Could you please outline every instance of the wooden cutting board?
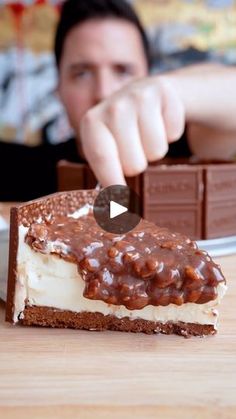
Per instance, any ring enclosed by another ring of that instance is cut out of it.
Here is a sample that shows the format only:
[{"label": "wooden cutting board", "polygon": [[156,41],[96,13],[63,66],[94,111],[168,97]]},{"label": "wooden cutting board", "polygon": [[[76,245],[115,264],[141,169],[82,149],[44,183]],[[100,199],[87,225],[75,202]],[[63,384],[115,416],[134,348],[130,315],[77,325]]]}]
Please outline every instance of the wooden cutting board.
[{"label": "wooden cutting board", "polygon": [[34,418],[77,418],[159,418],[163,419],[194,418],[236,418],[236,280],[235,273],[236,255],[218,259],[228,280],[229,290],[220,307],[220,327],[218,335],[213,337],[185,339],[177,336],[130,334],[115,332],[93,332],[13,326],[4,322],[4,304],[0,303],[0,417],[21,419]]}]

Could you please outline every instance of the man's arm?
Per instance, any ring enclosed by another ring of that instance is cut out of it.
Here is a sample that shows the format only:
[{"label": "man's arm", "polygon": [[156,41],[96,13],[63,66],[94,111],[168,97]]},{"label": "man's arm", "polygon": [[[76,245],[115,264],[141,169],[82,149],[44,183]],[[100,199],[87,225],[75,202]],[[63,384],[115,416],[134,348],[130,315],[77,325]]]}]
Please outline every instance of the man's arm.
[{"label": "man's arm", "polygon": [[232,67],[227,67],[222,65],[209,63],[210,64],[204,64],[186,67],[166,75],[174,85],[183,102],[186,113],[186,122],[192,122],[192,123],[228,131],[236,131],[236,101],[235,97],[236,87],[236,68]]},{"label": "man's arm", "polygon": [[189,145],[194,155],[200,158],[227,159],[232,158],[236,153],[236,102],[234,93],[236,90],[236,69],[216,64],[208,63],[187,67],[177,71],[170,75],[181,95],[185,104],[186,114],[186,121],[188,124],[187,134]]},{"label": "man's arm", "polygon": [[230,130],[214,128],[206,126],[199,124],[195,124],[191,123],[187,128],[187,133],[188,143],[192,153],[200,159],[211,159],[220,160],[231,159],[236,157],[236,130]]},{"label": "man's arm", "polygon": [[[112,184],[121,184],[125,182],[124,176],[132,176],[142,172],[149,162],[157,160],[165,156],[168,150],[168,144],[179,139],[183,133],[185,124],[189,127],[189,136],[190,146],[195,154],[200,157],[213,158],[227,158],[236,152],[236,101],[234,95],[236,88],[236,70],[218,65],[208,64],[210,65],[193,66],[159,76],[154,76],[132,83],[92,109],[87,112],[80,125],[80,135],[85,156],[101,184],[105,186]],[[224,150],[224,157],[220,150]]]}]

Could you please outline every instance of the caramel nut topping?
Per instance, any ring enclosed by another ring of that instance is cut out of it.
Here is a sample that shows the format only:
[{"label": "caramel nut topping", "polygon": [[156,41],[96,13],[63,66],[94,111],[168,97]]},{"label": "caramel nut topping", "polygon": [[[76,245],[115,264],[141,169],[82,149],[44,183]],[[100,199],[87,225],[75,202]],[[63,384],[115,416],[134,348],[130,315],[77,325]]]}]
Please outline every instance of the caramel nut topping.
[{"label": "caramel nut topping", "polygon": [[85,283],[84,297],[91,299],[104,301],[108,304],[123,305],[130,310],[141,309],[147,305],[164,306],[171,304],[180,305],[188,302],[203,304],[217,297],[217,286],[220,282],[225,281],[220,269],[213,261],[207,253],[199,250],[194,242],[178,233],[173,234],[168,230],[143,220],[133,231],[120,236],[105,232],[97,225],[92,215],[90,214],[77,219],[64,216],[52,217],[49,222],[35,223],[31,225],[26,236],[26,242],[36,251],[43,253],[53,253],[66,260],[77,264],[79,272]]}]

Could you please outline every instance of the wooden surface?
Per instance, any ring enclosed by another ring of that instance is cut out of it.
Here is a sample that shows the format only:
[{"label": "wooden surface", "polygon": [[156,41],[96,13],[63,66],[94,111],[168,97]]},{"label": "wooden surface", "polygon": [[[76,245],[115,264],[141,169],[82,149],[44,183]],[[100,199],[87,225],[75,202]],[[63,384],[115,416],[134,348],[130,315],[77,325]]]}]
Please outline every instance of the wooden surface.
[{"label": "wooden surface", "polygon": [[177,336],[130,334],[115,332],[92,332],[13,326],[4,322],[4,304],[0,303],[0,417],[7,418],[91,418],[95,419],[104,418],[169,418],[173,419],[184,418],[192,419],[197,418],[236,418],[236,299],[235,256],[218,259],[227,278],[229,289],[220,307],[220,327],[218,335],[213,337],[185,339]]}]

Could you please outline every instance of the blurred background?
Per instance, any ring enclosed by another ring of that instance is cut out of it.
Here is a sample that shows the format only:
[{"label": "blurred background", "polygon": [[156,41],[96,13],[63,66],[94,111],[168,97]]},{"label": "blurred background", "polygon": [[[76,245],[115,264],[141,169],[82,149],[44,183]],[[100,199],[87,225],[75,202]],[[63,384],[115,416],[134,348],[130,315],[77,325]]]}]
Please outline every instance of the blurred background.
[{"label": "blurred background", "polygon": [[[53,144],[65,141],[72,136],[72,132],[56,92],[57,76],[52,50],[55,30],[60,11],[61,0],[25,0],[18,2],[0,0],[0,141],[26,144],[30,146],[34,146],[46,141]],[[153,72],[157,73],[189,64],[208,60],[221,62],[231,65],[236,65],[236,0],[132,0],[133,4],[146,28],[151,43],[153,60]]]}]

